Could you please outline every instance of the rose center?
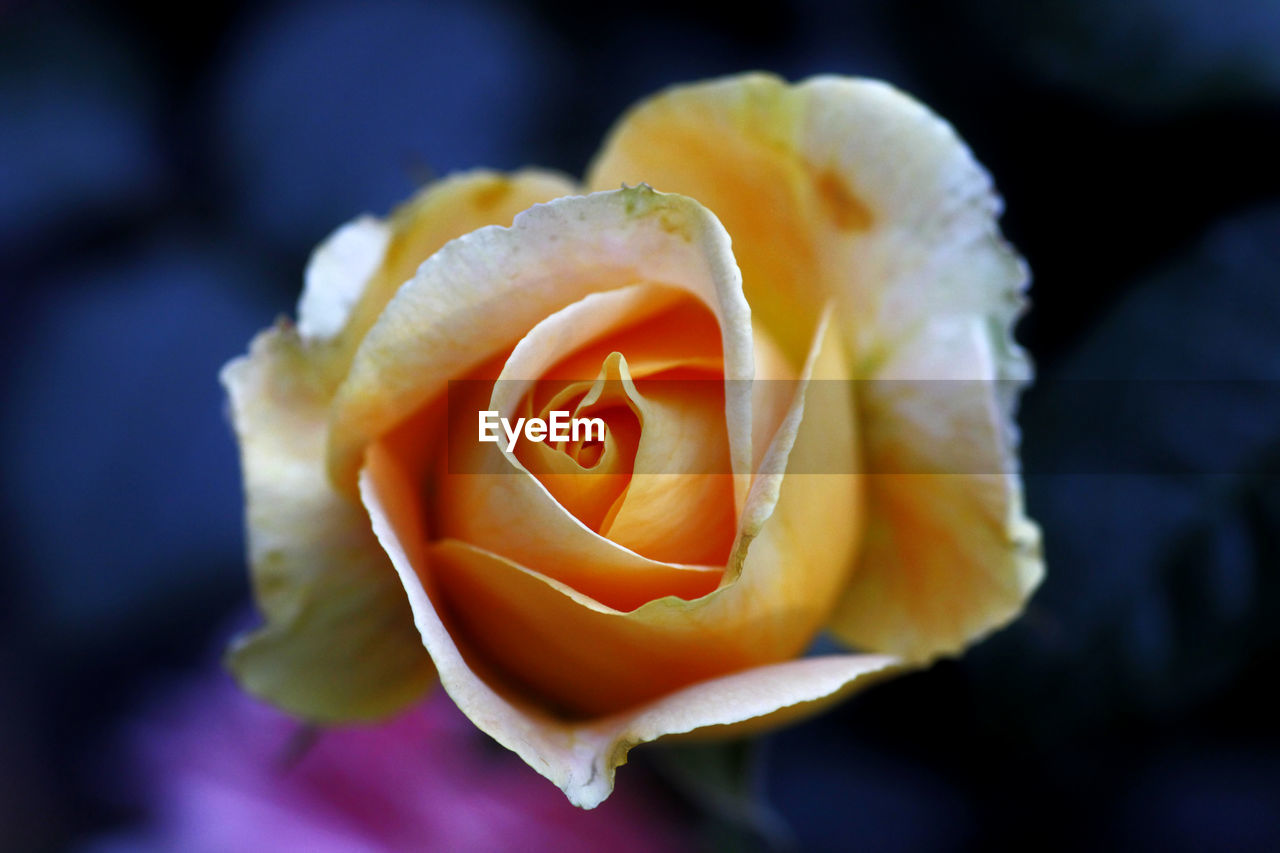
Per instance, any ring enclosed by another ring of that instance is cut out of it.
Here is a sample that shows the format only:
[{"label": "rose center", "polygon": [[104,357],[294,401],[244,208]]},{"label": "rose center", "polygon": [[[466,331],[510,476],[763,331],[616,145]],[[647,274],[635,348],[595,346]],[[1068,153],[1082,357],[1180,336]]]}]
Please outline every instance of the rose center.
[{"label": "rose center", "polygon": [[[517,457],[563,507],[595,532],[648,557],[682,563],[717,564],[727,557],[735,527],[731,477],[724,424],[723,378],[719,372],[668,366],[651,375],[642,369],[634,377],[625,355],[615,350],[605,357],[594,380],[561,378],[540,380],[522,402],[519,415],[549,420],[553,413],[567,413],[574,419],[597,419],[605,424],[604,434],[567,441],[521,441],[514,450]],[[688,534],[690,517],[706,522],[695,537]]]}]

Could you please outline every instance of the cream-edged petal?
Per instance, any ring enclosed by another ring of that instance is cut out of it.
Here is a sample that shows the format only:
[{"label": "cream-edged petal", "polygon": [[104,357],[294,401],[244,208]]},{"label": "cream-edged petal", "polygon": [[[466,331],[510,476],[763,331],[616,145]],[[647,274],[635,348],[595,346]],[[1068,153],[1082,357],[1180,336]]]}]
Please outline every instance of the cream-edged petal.
[{"label": "cream-edged petal", "polygon": [[[683,290],[704,301],[720,322],[726,376],[749,380],[753,369],[750,311],[741,291],[741,278],[723,228],[711,213],[692,199],[655,192],[644,186],[563,199],[534,207],[517,217],[511,228],[484,227],[450,243],[427,260],[408,284],[398,291],[362,343],[334,402],[329,458],[331,475],[341,488],[353,488],[366,446],[444,391],[449,379],[460,377],[517,343],[540,319],[588,295],[647,281]],[[746,383],[737,383],[725,403],[734,471],[749,471],[751,401]]]},{"label": "cream-edged petal", "polygon": [[307,343],[322,343],[336,337],[348,324],[352,311],[373,278],[381,269],[387,248],[392,238],[392,230],[386,223],[366,214],[340,227],[313,252],[306,268],[303,291],[297,307],[297,328],[299,336]]},{"label": "cream-edged petal", "polygon": [[361,475],[361,493],[370,512],[375,531],[400,574],[425,645],[435,662],[443,685],[458,706],[476,725],[564,790],[571,803],[589,809],[603,801],[613,789],[614,770],[625,762],[631,747],[669,735],[717,729],[789,711],[798,712],[833,695],[865,683],[894,666],[895,660],[884,656],[852,655],[805,659],[751,669],[696,683],[632,710],[578,724],[555,718],[516,694],[498,691],[477,673],[442,618],[436,602],[424,532],[414,512],[400,513],[414,503],[395,493],[409,489],[393,467],[379,472],[376,457]]},{"label": "cream-edged petal", "polygon": [[988,177],[948,124],[910,97],[880,81],[823,76],[792,85],[772,75],[751,74],[672,88],[636,106],[618,122],[591,167],[588,187],[616,186],[619,181],[645,181],[660,191],[687,194],[714,210],[732,236],[749,303],[795,359],[802,358],[811,322],[826,303],[836,301],[836,321],[851,344],[858,376],[868,377],[876,359],[904,342],[921,323],[941,316],[974,314],[1000,321],[1002,336],[1020,305],[1026,275],[994,226],[1000,205]]},{"label": "cream-edged petal", "polygon": [[317,376],[296,331],[283,325],[259,334],[248,355],[230,362],[222,372],[241,449],[245,485],[249,553],[257,601],[265,617],[265,626],[237,640],[228,654],[228,664],[246,689],[300,716],[317,721],[381,718],[417,699],[432,682],[432,666],[418,639],[395,572],[372,534],[366,510],[331,489],[324,466],[327,403],[323,380]]},{"label": "cream-edged petal", "polygon": [[397,289],[412,277],[418,266],[445,243],[478,228],[491,225],[508,226],[517,214],[533,205],[577,192],[574,183],[564,176],[544,170],[526,169],[510,173],[476,170],[460,173],[432,182],[383,220],[364,215],[339,228],[316,249],[307,266],[304,290],[298,306],[298,328],[322,377],[333,387],[342,379],[359,344]]},{"label": "cream-edged petal", "polygon": [[[623,346],[618,340],[628,338],[622,332],[632,326],[641,326],[654,317],[677,306],[689,298],[687,292],[651,283],[640,283],[612,290],[590,294],[538,321],[518,342],[504,363],[491,401],[506,417],[514,413],[517,402],[539,381],[554,375],[565,376],[564,370],[553,371],[553,367],[584,351],[590,353],[604,346],[610,353]],[[603,359],[598,352],[572,379],[592,379],[598,371]],[[648,347],[654,347],[655,341],[644,341]]]},{"label": "cream-edged petal", "polygon": [[412,278],[422,262],[451,240],[486,226],[508,226],[518,214],[532,206],[578,192],[576,184],[565,175],[541,169],[526,169],[505,173],[480,169],[459,173],[428,184],[418,195],[395,210],[387,221],[393,236],[387,248],[379,274],[368,286],[351,318],[345,338],[349,357],[399,288]]},{"label": "cream-edged petal", "polygon": [[715,212],[733,238],[735,256],[742,271],[745,291],[756,317],[772,334],[797,368],[803,360],[813,323],[824,302],[816,236],[811,228],[818,205],[805,164],[794,150],[795,124],[800,111],[783,82],[767,75],[750,75],[702,84],[676,87],[644,101],[626,113],[611,132],[587,173],[586,185],[594,190],[642,181],[663,192],[677,192],[695,198]]},{"label": "cream-edged petal", "polygon": [[[857,264],[849,305],[857,312],[859,375],[877,380],[863,384],[860,397],[867,471],[867,534],[862,561],[832,621],[835,633],[861,648],[885,651],[915,660],[955,652],[1017,616],[1044,574],[1038,529],[1025,515],[1017,470],[1014,413],[1018,391],[1031,375],[1030,363],[1012,338],[1012,326],[1022,309],[1028,274],[1020,258],[1003,242],[994,222],[1002,207],[987,175],[947,123],[888,86],[819,77],[805,84],[815,105],[805,131],[810,156],[832,162],[884,216],[887,228],[869,228],[865,240],[852,239],[839,263]],[[897,158],[893,168],[869,169],[865,164],[892,155]],[[862,126],[875,131],[853,135]]]},{"label": "cream-edged petal", "polygon": [[832,633],[859,649],[888,649],[910,661],[953,652],[1016,617],[1043,576],[1039,529],[1024,516],[1021,483],[1009,454],[1011,422],[995,381],[970,379],[994,373],[991,337],[978,321],[972,318],[931,324],[929,333],[946,341],[938,347],[903,348],[884,364],[884,373],[898,378],[861,383],[864,443],[870,473],[866,476],[867,517],[862,559],[832,618]]},{"label": "cream-edged petal", "polygon": [[[803,344],[805,324],[829,300],[849,344],[853,378],[894,381],[862,383],[858,395],[869,479],[866,511],[869,540],[835,625],[838,634],[866,648],[919,658],[958,649],[1016,614],[1042,574],[1036,527],[1024,516],[1016,470],[1013,407],[1031,368],[1010,335],[1028,279],[1024,264],[1000,237],[995,221],[1001,206],[987,175],[949,125],[919,103],[882,82],[821,76],[793,86],[773,76],[753,74],[673,88],[639,105],[618,123],[592,167],[587,186],[610,186],[619,181],[646,181],[659,190],[689,194],[713,209],[731,234],[751,308],[795,362]],[[904,380],[946,379],[974,380],[961,417],[942,403],[931,411],[910,408]],[[984,476],[963,481],[885,479],[884,472],[972,473],[980,468]],[[916,468],[922,456],[937,464]],[[947,431],[963,421],[966,431]]]},{"label": "cream-edged petal", "polygon": [[329,402],[360,340],[397,287],[411,277],[419,263],[447,241],[479,226],[508,223],[523,208],[573,192],[573,183],[553,173],[529,170],[506,175],[478,170],[434,182],[383,222],[365,215],[340,228],[315,251],[308,266],[297,331],[283,327],[260,335],[249,356],[230,363],[223,373],[241,441],[255,592],[266,619],[266,626],[235,642],[227,661],[248,689],[304,717],[331,720],[385,716],[415,698],[431,681],[430,661],[421,652],[393,572],[369,530],[367,516],[353,498],[337,495],[329,484],[324,463]]},{"label": "cream-edged petal", "polygon": [[669,601],[626,613],[610,608],[555,580],[491,552],[457,540],[441,540],[426,549],[426,566],[433,583],[433,600],[451,615],[450,629],[455,639],[464,640],[494,668],[495,682],[518,686],[542,706],[575,718],[597,717],[624,710],[701,680],[779,660],[782,656],[762,656],[758,647],[741,633],[754,627],[745,621],[722,625],[701,616],[701,609]]}]

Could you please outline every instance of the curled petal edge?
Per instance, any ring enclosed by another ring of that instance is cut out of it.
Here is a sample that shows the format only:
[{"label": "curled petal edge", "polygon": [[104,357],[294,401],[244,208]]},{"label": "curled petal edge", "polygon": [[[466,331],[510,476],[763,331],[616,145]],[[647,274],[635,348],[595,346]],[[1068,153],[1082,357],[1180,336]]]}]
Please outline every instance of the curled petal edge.
[{"label": "curled petal edge", "polygon": [[589,810],[605,800],[613,789],[615,769],[626,762],[630,748],[668,736],[701,733],[730,734],[730,727],[781,723],[779,716],[801,715],[891,672],[899,661],[884,655],[840,655],[806,658],[754,668],[691,685],[633,710],[580,723],[556,719],[515,697],[501,695],[473,671],[437,612],[414,565],[423,565],[426,550],[400,539],[397,524],[384,505],[372,475],[366,468],[360,475],[361,495],[373,521],[373,529],[402,579],[423,642],[436,665],[442,685],[457,705],[476,725],[562,789],[573,804]]}]

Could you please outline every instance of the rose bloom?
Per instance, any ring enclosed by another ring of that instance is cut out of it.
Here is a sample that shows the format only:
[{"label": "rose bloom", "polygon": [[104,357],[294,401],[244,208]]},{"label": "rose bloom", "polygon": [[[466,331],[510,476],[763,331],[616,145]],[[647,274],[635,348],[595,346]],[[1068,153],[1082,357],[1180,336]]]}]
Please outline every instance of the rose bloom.
[{"label": "rose bloom", "polygon": [[[953,653],[1016,616],[1042,576],[1038,529],[1024,516],[1012,410],[1031,369],[1010,335],[1028,275],[994,225],[1000,205],[987,176],[946,122],[882,82],[822,76],[794,85],[756,73],[670,89],[634,107],[611,132],[581,186],[548,171],[468,172],[431,184],[384,221],[364,216],[337,230],[311,257],[295,326],[282,320],[223,370],[242,451],[254,588],[266,624],[230,649],[228,663],[246,689],[317,723],[384,717],[418,700],[437,681],[468,718],[587,808],[604,800],[630,747],[670,735],[750,732],[804,715],[887,673]],[[477,442],[480,410],[515,420],[561,410],[607,422],[604,442]],[[823,630],[850,653],[800,657]],[[966,393],[931,393],[938,380],[961,380]]]}]

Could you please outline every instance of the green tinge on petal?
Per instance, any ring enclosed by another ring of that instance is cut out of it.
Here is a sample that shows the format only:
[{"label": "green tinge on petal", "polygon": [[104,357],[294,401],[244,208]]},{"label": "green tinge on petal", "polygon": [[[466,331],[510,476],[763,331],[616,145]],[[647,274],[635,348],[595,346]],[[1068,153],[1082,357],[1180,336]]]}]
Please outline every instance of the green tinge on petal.
[{"label": "green tinge on petal", "polygon": [[229,650],[226,663],[247,690],[299,716],[319,722],[386,717],[417,699],[434,682],[433,667],[416,633],[400,581],[372,533],[365,509],[335,492],[327,481],[324,460],[327,403],[323,380],[316,375],[295,330],[279,326],[259,334],[249,354],[226,365],[221,376],[230,396],[234,423],[240,441],[245,484],[250,561],[256,598],[265,618],[265,626],[238,639]]}]

